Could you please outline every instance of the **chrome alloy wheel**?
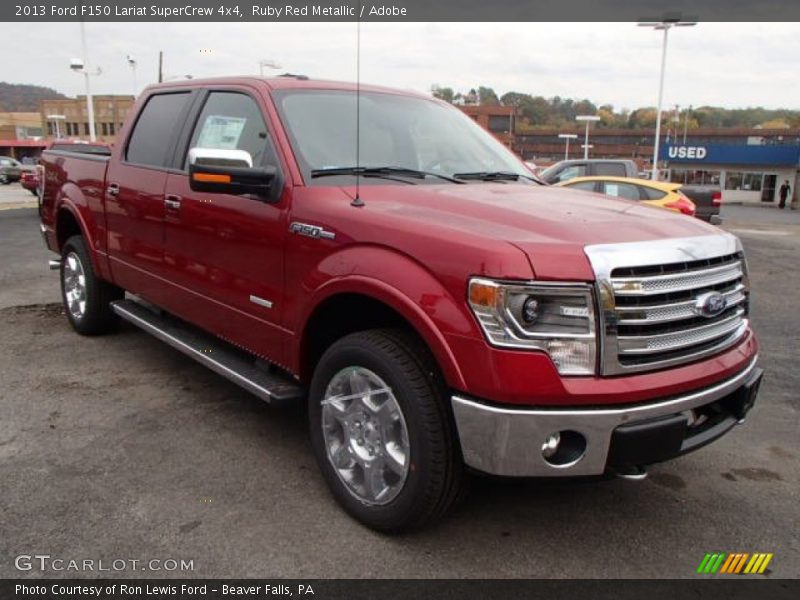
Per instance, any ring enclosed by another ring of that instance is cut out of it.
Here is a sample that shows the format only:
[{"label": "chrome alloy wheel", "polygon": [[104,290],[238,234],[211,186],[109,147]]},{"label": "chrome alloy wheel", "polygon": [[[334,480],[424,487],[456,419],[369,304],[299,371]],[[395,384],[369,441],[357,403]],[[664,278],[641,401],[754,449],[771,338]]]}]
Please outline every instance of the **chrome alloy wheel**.
[{"label": "chrome alloy wheel", "polygon": [[64,291],[67,307],[71,315],[74,319],[79,320],[84,316],[86,309],[87,294],[85,273],[79,257],[75,252],[71,252],[66,256],[63,268],[63,279]]},{"label": "chrome alloy wheel", "polygon": [[392,501],[402,490],[409,471],[410,449],[406,424],[402,411],[391,389],[382,379],[373,372],[362,367],[348,367],[336,373],[327,387],[322,404],[322,428],[328,458],[340,479],[354,496],[364,503],[382,506]]}]

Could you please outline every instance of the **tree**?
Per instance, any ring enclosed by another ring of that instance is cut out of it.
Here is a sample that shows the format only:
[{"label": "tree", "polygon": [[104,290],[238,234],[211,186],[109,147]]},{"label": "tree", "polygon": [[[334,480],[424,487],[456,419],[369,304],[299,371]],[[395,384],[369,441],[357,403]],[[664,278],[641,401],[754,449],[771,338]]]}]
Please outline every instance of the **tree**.
[{"label": "tree", "polygon": [[437,98],[445,101],[452,104],[455,99],[455,94],[453,89],[449,87],[441,87],[435,84],[434,84],[431,89],[433,96]]},{"label": "tree", "polygon": [[499,98],[493,89],[488,87],[480,86],[477,91],[478,101],[479,105],[485,105],[496,106],[500,104]]}]

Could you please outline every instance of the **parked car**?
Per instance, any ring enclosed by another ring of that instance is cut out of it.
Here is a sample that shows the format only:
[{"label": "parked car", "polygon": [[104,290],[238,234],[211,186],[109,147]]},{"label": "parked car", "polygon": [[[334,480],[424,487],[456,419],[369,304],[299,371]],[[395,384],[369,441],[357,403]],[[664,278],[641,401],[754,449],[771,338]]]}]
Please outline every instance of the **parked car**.
[{"label": "parked car", "polygon": [[715,225],[721,224],[722,220],[720,213],[722,202],[722,191],[720,185],[705,185],[683,184],[680,189],[681,192],[693,201],[696,206],[696,217]]},{"label": "parked car", "polygon": [[6,185],[20,180],[22,171],[22,166],[20,162],[13,158],[6,156],[0,156],[0,183]]},{"label": "parked car", "polygon": [[680,184],[633,178],[615,177],[577,177],[557,184],[558,186],[624,198],[691,216],[695,216],[696,208],[694,202],[682,193]]},{"label": "parked car", "polygon": [[34,195],[38,195],[39,178],[36,169],[32,170],[26,170],[22,171],[21,176],[20,182],[22,187],[30,192]]},{"label": "parked car", "polygon": [[599,176],[626,177],[638,177],[638,166],[634,161],[621,159],[571,159],[557,162],[540,173],[539,177],[548,183],[555,184],[578,177]]},{"label": "parked car", "polygon": [[[287,77],[272,79],[246,77],[172,82],[149,87],[139,97],[109,157],[46,149],[40,228],[59,272],[66,318],[80,335],[111,333],[118,318],[125,319],[269,402],[307,402],[311,445],[323,478],[342,507],[365,525],[381,531],[403,531],[440,519],[459,496],[469,472],[515,477],[557,477],[614,474],[641,480],[648,465],[692,452],[732,430],[754,405],[762,373],[757,364],[758,345],[749,320],[749,286],[742,246],[735,236],[692,218],[539,183],[512,153],[457,108],[425,95],[370,86]],[[76,361],[74,371],[90,379],[97,367]],[[142,368],[132,354],[125,368]],[[359,93],[360,123],[353,108]]]},{"label": "parked car", "polygon": [[91,142],[80,140],[54,140],[48,144],[47,149],[53,150],[57,150],[104,156],[110,155],[111,151],[111,146],[103,142]]}]

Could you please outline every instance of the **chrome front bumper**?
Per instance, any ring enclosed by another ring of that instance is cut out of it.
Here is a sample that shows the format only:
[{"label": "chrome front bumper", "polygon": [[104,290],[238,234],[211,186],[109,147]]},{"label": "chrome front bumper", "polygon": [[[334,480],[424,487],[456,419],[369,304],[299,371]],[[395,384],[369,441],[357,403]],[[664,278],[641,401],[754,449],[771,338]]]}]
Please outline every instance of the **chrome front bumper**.
[{"label": "chrome front bumper", "polygon": [[[482,472],[504,476],[586,476],[603,474],[608,468],[609,453],[615,430],[622,426],[628,426],[678,414],[710,404],[732,394],[752,380],[760,377],[760,369],[756,369],[756,356],[745,369],[729,379],[695,392],[653,403],[622,408],[561,410],[557,409],[519,410],[487,405],[458,395],[452,396],[452,404],[464,459],[467,465]],[[552,464],[543,456],[542,447],[549,435],[561,431],[576,432],[585,442],[585,450],[574,459],[559,465]]]}]

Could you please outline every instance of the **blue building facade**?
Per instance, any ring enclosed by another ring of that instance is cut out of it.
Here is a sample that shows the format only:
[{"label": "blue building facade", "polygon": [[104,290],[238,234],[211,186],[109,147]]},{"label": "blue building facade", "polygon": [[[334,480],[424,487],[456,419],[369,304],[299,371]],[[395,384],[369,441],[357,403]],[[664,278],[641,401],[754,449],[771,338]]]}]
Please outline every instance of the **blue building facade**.
[{"label": "blue building facade", "polygon": [[795,190],[798,183],[798,168],[800,164],[800,144],[766,144],[760,143],[733,145],[729,144],[693,144],[690,139],[686,144],[661,144],[659,153],[667,168],[665,175],[669,180],[682,183],[704,185],[720,185],[723,191],[723,202],[762,203],[773,203],[777,201],[778,190],[785,180],[792,186],[792,195],[796,197]]}]

